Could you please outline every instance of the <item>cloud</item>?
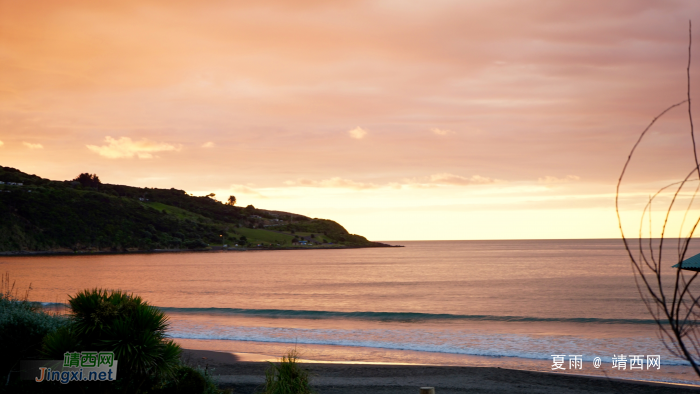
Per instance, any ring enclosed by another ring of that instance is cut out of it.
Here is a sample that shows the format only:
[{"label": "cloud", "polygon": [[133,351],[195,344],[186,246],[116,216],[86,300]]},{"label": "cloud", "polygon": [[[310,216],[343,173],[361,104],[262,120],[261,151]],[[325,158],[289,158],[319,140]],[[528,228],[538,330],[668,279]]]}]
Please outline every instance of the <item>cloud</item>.
[{"label": "cloud", "polygon": [[202,148],[211,148],[215,146],[215,144],[211,141],[209,141],[201,145]]},{"label": "cloud", "polygon": [[4,142],[2,141],[0,141],[0,146],[1,148],[4,144]]},{"label": "cloud", "polygon": [[433,128],[431,130],[434,134],[438,135],[443,136],[451,134],[455,134],[453,131],[445,129]]},{"label": "cloud", "polygon": [[23,142],[23,143],[27,148],[32,149],[43,149],[43,147],[41,144],[37,143],[35,143]]},{"label": "cloud", "polygon": [[363,138],[367,135],[367,131],[363,129],[358,126],[358,127],[348,131],[348,132],[352,138],[358,139],[362,139]]},{"label": "cloud", "polygon": [[313,187],[326,188],[342,188],[359,190],[370,189],[375,189],[381,187],[375,184],[358,182],[338,177],[333,177],[325,180],[317,181],[306,179],[299,179],[295,181],[286,181],[285,184],[291,186]]},{"label": "cloud", "polygon": [[581,177],[574,175],[567,175],[567,176],[563,178],[559,178],[552,176],[547,176],[538,179],[538,182],[548,184],[565,183],[579,181]]},{"label": "cloud", "polygon": [[498,182],[498,180],[490,178],[479,176],[481,175],[474,175],[469,178],[457,175],[446,173],[438,173],[430,176],[430,183],[434,184],[451,185],[465,185],[486,184],[490,184]]},{"label": "cloud", "polygon": [[230,191],[233,193],[238,194],[242,194],[256,197],[261,198],[268,198],[256,190],[250,187],[243,185],[238,184],[234,184],[230,186]]},{"label": "cloud", "polygon": [[400,189],[405,186],[416,188],[430,188],[442,185],[455,185],[459,186],[489,184],[500,182],[500,180],[475,175],[469,178],[457,175],[445,173],[431,175],[429,178],[415,179],[406,179],[402,182],[391,182],[379,185],[379,184],[358,182],[338,177],[334,177],[320,181],[305,179],[298,179],[294,181],[286,181],[285,184],[289,186],[306,187],[331,188],[361,190],[385,188]]},{"label": "cloud", "polygon": [[122,137],[117,140],[109,136],[104,138],[107,144],[102,146],[86,145],[88,149],[102,156],[113,159],[118,158],[131,158],[135,156],[141,159],[149,159],[155,157],[151,154],[155,152],[172,151],[177,151],[181,150],[181,146],[175,146],[170,144],[154,142],[144,139],[137,141],[133,141],[128,137]]}]

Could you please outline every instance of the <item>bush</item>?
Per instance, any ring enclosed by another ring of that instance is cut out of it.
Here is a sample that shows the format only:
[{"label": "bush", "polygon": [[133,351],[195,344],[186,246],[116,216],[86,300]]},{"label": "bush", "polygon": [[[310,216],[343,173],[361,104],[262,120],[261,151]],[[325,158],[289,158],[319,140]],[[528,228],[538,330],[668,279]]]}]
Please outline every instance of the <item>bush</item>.
[{"label": "bush", "polygon": [[119,362],[119,381],[125,392],[138,392],[139,388],[149,379],[165,379],[174,377],[181,351],[180,347],[165,337],[168,326],[167,318],[164,313],[143,301],[140,297],[118,291],[111,291],[99,289],[81,291],[69,300],[70,308],[72,313],[70,325],[47,336],[44,340],[43,353],[50,359],[62,359],[65,352],[72,351],[112,351]]},{"label": "bush", "polygon": [[43,338],[48,334],[66,325],[67,320],[58,316],[53,316],[44,312],[34,304],[23,300],[9,299],[0,294],[0,343],[0,376],[6,377],[11,370],[17,370],[19,361],[23,359],[39,358]]},{"label": "bush", "polygon": [[198,240],[185,240],[184,245],[189,249],[196,249],[205,248],[208,246],[205,242],[200,239],[196,239]]},{"label": "bush", "polygon": [[220,393],[215,384],[211,375],[205,370],[200,367],[192,367],[185,365],[179,365],[176,369],[174,375],[174,379],[170,379],[161,383],[154,388],[152,394],[216,394]]},{"label": "bush", "polygon": [[271,363],[265,374],[265,386],[263,394],[306,394],[313,393],[309,384],[309,371],[301,368],[297,363],[298,355],[295,349],[290,351],[287,355],[283,357],[279,366]]},{"label": "bush", "polygon": [[42,340],[44,336],[66,325],[66,319],[46,313],[38,305],[28,301],[28,291],[21,300],[13,291],[14,287],[9,285],[9,272],[1,278],[0,295],[0,356],[0,376],[6,377],[12,369],[17,369],[20,360],[39,357]]}]

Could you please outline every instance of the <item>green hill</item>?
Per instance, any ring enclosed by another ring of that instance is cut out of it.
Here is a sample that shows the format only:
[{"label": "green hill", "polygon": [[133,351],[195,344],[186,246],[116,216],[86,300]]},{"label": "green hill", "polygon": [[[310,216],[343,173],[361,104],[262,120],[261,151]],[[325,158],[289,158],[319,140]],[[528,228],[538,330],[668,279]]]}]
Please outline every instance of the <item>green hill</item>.
[{"label": "green hill", "polygon": [[[54,181],[27,174],[13,168],[0,167],[0,252],[41,251],[65,252],[76,251],[146,251],[156,249],[199,249],[224,243],[241,247],[335,247],[342,246],[365,247],[386,245],[369,241],[362,236],[350,234],[339,223],[324,219],[315,219],[292,213],[259,209],[250,206],[243,208],[224,204],[211,197],[194,197],[179,189],[138,188],[129,186],[73,181]],[[304,240],[314,246],[299,245]]]}]

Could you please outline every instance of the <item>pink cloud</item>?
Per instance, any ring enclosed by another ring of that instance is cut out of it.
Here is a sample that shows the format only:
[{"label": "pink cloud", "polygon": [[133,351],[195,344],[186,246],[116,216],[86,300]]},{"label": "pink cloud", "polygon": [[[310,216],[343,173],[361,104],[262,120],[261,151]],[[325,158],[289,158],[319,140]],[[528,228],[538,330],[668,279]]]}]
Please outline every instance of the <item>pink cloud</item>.
[{"label": "pink cloud", "polygon": [[466,185],[485,184],[489,184],[498,182],[498,180],[477,175],[468,178],[462,176],[445,173],[441,173],[439,174],[435,174],[430,176],[430,183],[438,184],[455,185]]},{"label": "pink cloud", "polygon": [[[250,2],[74,1],[62,4],[32,0],[3,4],[0,74],[0,110],[3,159],[9,165],[55,179],[68,179],[90,168],[102,177],[129,184],[146,171],[158,180],[148,186],[176,187],[191,190],[225,190],[230,184],[275,187],[293,178],[296,186],[333,187],[371,192],[390,187],[429,187],[437,189],[488,184],[497,180],[539,180],[546,184],[575,180],[562,174],[577,174],[580,183],[614,184],[626,154],[647,122],[667,105],[685,99],[686,20],[700,20],[700,10],[694,1],[605,1],[567,2],[544,0],[459,2],[271,1]],[[675,167],[684,165],[688,128],[683,109],[663,119],[641,149],[656,160],[639,163],[630,173],[630,180],[642,182],[672,178]],[[52,148],[31,152],[16,138],[40,142]],[[145,158],[159,156],[159,160],[107,160],[103,158]],[[693,78],[691,91],[700,92],[700,78]],[[694,59],[700,59],[700,44],[693,48]],[[698,63],[693,64],[693,75],[700,75]],[[216,149],[200,149],[215,141]]]},{"label": "pink cloud", "polygon": [[43,149],[43,145],[39,143],[35,143],[23,142],[23,145],[29,149],[33,150],[38,149]]},{"label": "pink cloud", "polygon": [[328,188],[341,188],[361,190],[366,189],[374,189],[380,186],[370,183],[363,183],[337,177],[332,178],[318,181],[306,179],[299,179],[295,181],[286,181],[285,184],[289,186],[315,187]]},{"label": "pink cloud", "polygon": [[549,184],[564,183],[575,182],[580,180],[580,177],[575,175],[567,175],[566,177],[560,178],[552,176],[547,176],[539,178],[538,181],[541,183]]},{"label": "pink cloud", "polygon": [[357,139],[361,139],[365,137],[368,134],[367,131],[359,127],[356,127],[356,128],[349,130],[348,133],[352,138]]},{"label": "pink cloud", "polygon": [[452,134],[454,134],[454,132],[450,130],[447,129],[433,128],[430,131],[437,135],[444,136]]},{"label": "pink cloud", "polygon": [[503,181],[475,175],[471,177],[467,177],[446,173],[439,173],[420,179],[416,178],[410,179],[406,179],[402,182],[389,182],[382,184],[359,182],[338,177],[334,177],[318,181],[307,179],[298,179],[294,181],[285,181],[284,184],[288,186],[352,189],[359,190],[384,188],[399,189],[405,186],[410,187],[429,187],[443,185],[465,186],[490,184]]},{"label": "pink cloud", "polygon": [[166,143],[159,143],[144,139],[137,141],[133,141],[128,137],[120,137],[118,140],[108,136],[105,139],[106,145],[99,146],[93,145],[85,145],[88,149],[104,157],[112,159],[123,158],[130,158],[137,157],[140,159],[149,159],[154,157],[153,154],[157,152],[178,151],[183,147],[173,145]]}]

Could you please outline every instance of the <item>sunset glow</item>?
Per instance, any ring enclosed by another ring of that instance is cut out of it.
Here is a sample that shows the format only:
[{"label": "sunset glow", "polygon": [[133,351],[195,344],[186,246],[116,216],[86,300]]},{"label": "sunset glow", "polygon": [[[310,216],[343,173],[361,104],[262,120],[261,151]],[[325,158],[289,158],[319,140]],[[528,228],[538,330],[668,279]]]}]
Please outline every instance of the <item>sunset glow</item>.
[{"label": "sunset glow", "polygon": [[[71,179],[83,172],[96,173],[104,183],[183,189],[198,196],[213,193],[222,201],[235,194],[239,205],[286,211],[338,221],[350,231],[377,240],[600,238],[619,236],[614,207],[615,185],[631,147],[652,118],[670,105],[685,100],[689,18],[700,28],[700,8],[696,1],[352,1],[124,1],[75,1],[57,2],[21,1],[0,3],[0,164],[55,180]],[[638,215],[652,190],[683,177],[694,166],[686,107],[680,106],[658,122],[634,159],[623,191],[624,215]],[[700,60],[694,61],[691,92],[700,97]],[[693,59],[700,59],[700,43],[693,46]]]}]

